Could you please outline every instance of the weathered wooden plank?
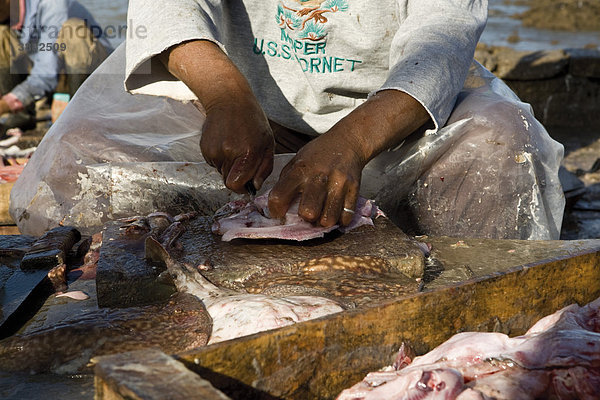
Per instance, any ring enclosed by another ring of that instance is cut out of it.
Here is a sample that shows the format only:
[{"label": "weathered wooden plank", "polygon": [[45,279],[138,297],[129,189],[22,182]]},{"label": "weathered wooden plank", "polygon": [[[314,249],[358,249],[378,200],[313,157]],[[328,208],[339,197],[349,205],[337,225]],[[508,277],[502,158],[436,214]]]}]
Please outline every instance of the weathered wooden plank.
[{"label": "weathered wooden plank", "polygon": [[14,224],[14,220],[12,218],[9,213],[9,207],[10,193],[15,182],[8,182],[0,184],[0,225],[10,225]]},{"label": "weathered wooden plank", "polygon": [[7,337],[16,332],[23,322],[32,316],[39,307],[39,298],[48,295],[51,285],[47,278],[47,270],[22,271],[19,266],[22,257],[29,249],[36,239],[35,237],[23,235],[3,235],[0,241],[0,339]]},{"label": "weathered wooden plank", "polygon": [[[553,251],[549,246],[545,253],[548,257],[535,262],[511,268],[505,271],[478,277],[456,285],[414,295],[375,307],[358,309],[198,349],[178,356],[189,368],[210,379],[215,386],[228,394],[239,392],[241,386],[247,385],[257,389],[254,399],[264,397],[259,393],[266,393],[271,396],[294,399],[313,398],[333,398],[344,388],[360,380],[367,372],[391,363],[395,354],[402,342],[409,342],[418,353],[424,353],[460,331],[499,331],[514,335],[522,334],[538,319],[574,302],[584,304],[600,296],[600,241],[578,241],[568,252],[558,248],[559,257],[552,257]],[[518,243],[511,243],[519,251]],[[244,398],[253,398],[250,393]]]},{"label": "weathered wooden plank", "polygon": [[206,400],[225,400],[230,399],[215,388],[208,382],[189,370],[181,363],[157,349],[150,349],[142,351],[136,351],[107,356],[98,357],[95,367],[95,377],[96,399],[113,400],[161,400],[165,399],[176,400],[201,399]]}]

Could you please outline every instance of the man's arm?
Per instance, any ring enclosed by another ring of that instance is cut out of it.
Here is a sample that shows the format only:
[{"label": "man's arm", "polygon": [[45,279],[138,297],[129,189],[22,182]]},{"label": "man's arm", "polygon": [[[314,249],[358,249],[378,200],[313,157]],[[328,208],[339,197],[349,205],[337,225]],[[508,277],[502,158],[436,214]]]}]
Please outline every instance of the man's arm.
[{"label": "man's arm", "polygon": [[485,25],[487,14],[487,0],[399,0],[400,23],[391,45],[390,54],[390,72],[386,81],[369,100],[352,112],[329,131],[303,148],[286,168],[270,196],[269,207],[273,216],[281,216],[297,194],[301,194],[299,213],[305,219],[329,226],[341,221],[343,225],[349,223],[352,217],[350,210],[354,208],[360,185],[361,171],[368,161],[381,152],[395,145],[430,118],[436,130],[445,123],[454,105],[456,97],[463,85],[473,58],[475,46]]},{"label": "man's arm", "polygon": [[269,208],[271,215],[276,218],[283,216],[296,196],[301,193],[299,215],[305,220],[318,223],[324,226],[332,226],[340,221],[344,225],[349,224],[353,216],[348,210],[354,209],[358,195],[362,170],[369,161],[384,150],[395,147],[407,136],[426,122],[430,118],[424,107],[412,97],[403,92],[395,90],[385,90],[376,94],[332,127],[329,131],[305,145],[283,171],[269,198]]},{"label": "man's arm", "polygon": [[166,66],[169,72],[186,84],[198,98],[207,113],[200,145],[203,156],[208,163],[218,169],[224,179],[226,186],[235,192],[242,193],[246,191],[245,184],[249,181],[253,181],[254,186],[258,189],[271,172],[273,167],[273,159],[274,139],[268,120],[252,91],[246,79],[236,67],[216,44],[207,40],[193,40],[175,46],[161,55],[161,59]]}]

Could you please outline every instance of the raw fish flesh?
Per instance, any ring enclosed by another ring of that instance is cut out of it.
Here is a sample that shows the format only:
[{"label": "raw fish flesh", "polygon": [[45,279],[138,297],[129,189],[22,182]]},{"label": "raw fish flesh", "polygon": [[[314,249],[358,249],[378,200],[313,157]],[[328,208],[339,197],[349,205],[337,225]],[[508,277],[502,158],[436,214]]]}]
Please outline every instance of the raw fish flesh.
[{"label": "raw fish flesh", "polygon": [[336,301],[317,296],[295,296],[277,297],[260,294],[239,293],[231,290],[217,287],[210,282],[199,272],[198,268],[179,262],[172,258],[161,244],[152,237],[147,237],[146,242],[146,258],[153,261],[164,262],[179,292],[188,293],[194,295],[204,303],[213,322],[212,332],[208,344],[210,344],[280,327],[342,311],[342,306]]},{"label": "raw fish flesh", "polygon": [[399,357],[403,361],[382,371],[369,373],[361,382],[344,391],[338,396],[338,400],[351,399],[498,399],[514,400],[537,399],[600,399],[600,298],[585,306],[571,305],[537,321],[524,335],[512,338],[500,333],[483,333],[471,332],[459,333],[430,352],[411,361],[402,348]]},{"label": "raw fish flesh", "polygon": [[299,198],[292,204],[282,219],[274,219],[269,217],[268,204],[268,192],[251,200],[244,199],[238,200],[228,203],[215,213],[212,229],[213,233],[222,235],[222,241],[230,241],[237,238],[254,239],[280,239],[302,241],[322,237],[327,233],[339,228],[345,232],[363,225],[373,225],[372,219],[382,214],[372,201],[359,197],[354,216],[350,224],[345,227],[334,225],[330,227],[319,226],[303,220],[298,214]]}]

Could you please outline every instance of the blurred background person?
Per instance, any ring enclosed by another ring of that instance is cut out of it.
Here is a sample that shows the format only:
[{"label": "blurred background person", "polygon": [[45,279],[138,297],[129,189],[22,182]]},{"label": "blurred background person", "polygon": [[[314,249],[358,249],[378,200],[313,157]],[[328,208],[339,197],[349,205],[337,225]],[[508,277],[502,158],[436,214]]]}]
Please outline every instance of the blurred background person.
[{"label": "blurred background person", "polygon": [[4,135],[7,129],[18,127],[24,130],[35,127],[35,101],[58,92],[66,94],[61,97],[63,104],[72,96],[86,78],[111,52],[112,48],[102,29],[95,21],[90,12],[75,0],[0,0],[0,115],[9,114],[1,120],[0,134]]}]

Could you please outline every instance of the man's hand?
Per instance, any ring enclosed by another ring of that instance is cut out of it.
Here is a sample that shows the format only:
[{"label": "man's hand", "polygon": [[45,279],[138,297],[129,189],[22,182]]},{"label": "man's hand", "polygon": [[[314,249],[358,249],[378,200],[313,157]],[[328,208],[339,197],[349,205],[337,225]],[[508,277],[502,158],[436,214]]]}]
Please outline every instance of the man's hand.
[{"label": "man's hand", "polygon": [[287,165],[283,170],[269,197],[269,210],[272,217],[279,218],[285,214],[291,202],[301,193],[301,197],[298,213],[305,221],[316,222],[323,226],[332,226],[340,221],[344,225],[348,225],[352,219],[354,213],[344,210],[354,210],[359,191],[361,174],[365,161],[355,149],[354,145],[343,138],[330,134],[324,134],[305,145]]},{"label": "man's hand", "polygon": [[17,112],[23,110],[24,107],[22,102],[12,93],[8,93],[2,97],[0,101],[0,113],[3,114],[9,112]]},{"label": "man's hand", "polygon": [[272,171],[273,165],[274,139],[267,118],[254,95],[246,79],[236,67],[216,44],[205,40],[193,40],[175,46],[162,54],[162,60],[172,74],[185,83],[197,96],[207,114],[200,145],[203,156],[208,163],[218,169],[223,177],[226,186],[235,192],[242,193],[246,191],[245,185],[250,179],[258,190]]},{"label": "man's hand", "polygon": [[346,210],[354,210],[359,191],[362,170],[369,161],[384,150],[395,147],[407,136],[426,122],[429,117],[424,107],[408,94],[395,90],[386,90],[378,93],[341,120],[327,132],[304,146],[283,170],[278,181],[269,195],[269,209],[272,217],[279,218],[283,216],[297,195],[301,195],[299,214],[305,220],[327,226],[339,223],[346,225],[350,223],[353,213]]},{"label": "man's hand", "polygon": [[223,177],[226,187],[238,193],[246,192],[245,185],[251,179],[255,188],[259,188],[272,171],[273,164],[274,141],[272,132],[267,119],[259,105],[251,98],[237,98],[208,108],[200,143],[202,153],[206,161],[217,169]]}]

